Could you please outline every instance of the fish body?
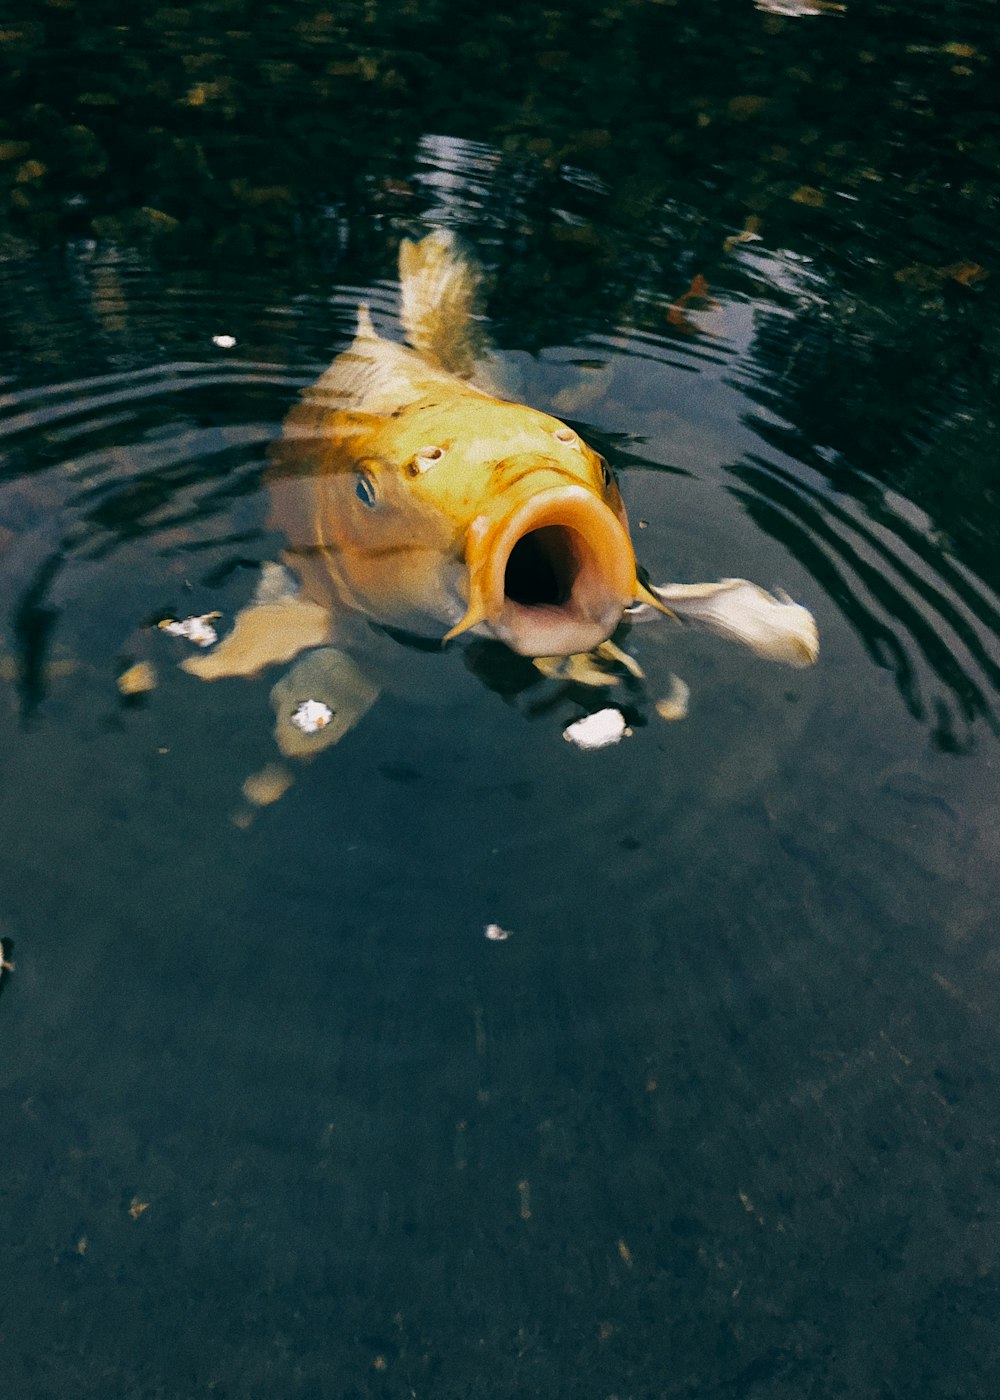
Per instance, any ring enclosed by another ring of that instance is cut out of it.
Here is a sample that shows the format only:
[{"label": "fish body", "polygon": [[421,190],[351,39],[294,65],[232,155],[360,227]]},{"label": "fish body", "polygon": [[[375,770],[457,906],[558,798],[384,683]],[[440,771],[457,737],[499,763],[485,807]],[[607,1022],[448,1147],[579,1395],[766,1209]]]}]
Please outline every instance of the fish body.
[{"label": "fish body", "polygon": [[287,559],[311,599],[388,624],[448,638],[466,630],[493,636],[523,655],[566,655],[588,651],[612,635],[626,607],[640,598],[653,602],[638,580],[624,504],[608,463],[565,423],[544,412],[494,397],[448,368],[470,358],[449,322],[450,337],[434,338],[427,321],[440,319],[439,305],[412,291],[431,267],[452,267],[452,276],[471,288],[469,265],[440,232],[416,245],[403,243],[404,321],[421,351],[378,337],[364,308],[354,341],[289,414],[270,478],[272,521],[289,539]]},{"label": "fish body", "polygon": [[[548,413],[495,396],[477,377],[481,341],[476,310],[480,271],[447,231],[437,230],[415,244],[405,239],[400,248],[401,317],[407,346],[377,335],[366,307],[360,306],[354,340],[289,412],[269,470],[270,522],[285,535],[284,567],[265,566],[256,596],[225,639],[209,653],[183,662],[185,669],[206,679],[260,673],[266,666],[309,653],[272,691],[279,745],[286,754],[306,754],[337,740],[373,703],[378,690],[344,648],[345,620],[355,618],[445,641],[464,633],[494,638],[553,674],[552,662],[597,651],[622,656],[609,642],[626,609],[654,610],[694,621],[790,665],[810,665],[819,651],[815,623],[806,609],[743,580],[646,588],[637,571],[625,507],[609,464],[572,427]],[[336,721],[307,737],[288,723],[297,706],[309,698],[329,705]],[[566,674],[598,676],[602,669],[573,663]]]}]

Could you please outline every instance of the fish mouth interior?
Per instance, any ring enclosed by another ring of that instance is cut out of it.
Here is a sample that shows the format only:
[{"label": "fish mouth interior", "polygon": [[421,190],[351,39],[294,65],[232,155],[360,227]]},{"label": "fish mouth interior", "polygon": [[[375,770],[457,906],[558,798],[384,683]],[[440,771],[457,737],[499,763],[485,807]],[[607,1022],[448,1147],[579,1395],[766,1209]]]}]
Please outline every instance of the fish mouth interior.
[{"label": "fish mouth interior", "polygon": [[580,566],[580,552],[572,531],[561,525],[548,525],[530,531],[516,541],[507,560],[504,576],[504,598],[516,605],[528,608],[552,607],[561,608],[570,600]]}]

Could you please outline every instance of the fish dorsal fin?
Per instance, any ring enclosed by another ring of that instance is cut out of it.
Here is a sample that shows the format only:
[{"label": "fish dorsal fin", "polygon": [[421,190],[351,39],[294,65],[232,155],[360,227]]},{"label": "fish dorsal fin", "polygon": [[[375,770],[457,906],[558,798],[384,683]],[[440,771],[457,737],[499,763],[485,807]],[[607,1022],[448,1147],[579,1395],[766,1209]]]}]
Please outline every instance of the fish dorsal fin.
[{"label": "fish dorsal fin", "polygon": [[433,363],[461,378],[469,378],[484,345],[484,337],[477,313],[482,276],[478,263],[462,252],[451,230],[436,229],[418,242],[404,239],[400,245],[401,319],[409,344]]}]

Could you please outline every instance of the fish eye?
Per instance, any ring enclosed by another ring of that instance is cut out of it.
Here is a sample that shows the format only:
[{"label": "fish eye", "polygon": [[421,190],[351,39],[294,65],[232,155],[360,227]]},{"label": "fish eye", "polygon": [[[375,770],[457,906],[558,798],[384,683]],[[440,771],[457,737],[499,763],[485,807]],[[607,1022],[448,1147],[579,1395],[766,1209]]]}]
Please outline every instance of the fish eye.
[{"label": "fish eye", "polygon": [[577,434],[569,427],[563,426],[554,430],[553,435],[556,440],[567,445],[573,444],[577,442]]},{"label": "fish eye", "polygon": [[359,500],[368,508],[373,508],[376,503],[376,495],[374,487],[369,478],[363,475],[359,475],[355,487],[355,492]]},{"label": "fish eye", "polygon": [[614,479],[613,474],[607,460],[601,457],[600,462],[602,481],[605,488],[609,489],[613,483]]}]

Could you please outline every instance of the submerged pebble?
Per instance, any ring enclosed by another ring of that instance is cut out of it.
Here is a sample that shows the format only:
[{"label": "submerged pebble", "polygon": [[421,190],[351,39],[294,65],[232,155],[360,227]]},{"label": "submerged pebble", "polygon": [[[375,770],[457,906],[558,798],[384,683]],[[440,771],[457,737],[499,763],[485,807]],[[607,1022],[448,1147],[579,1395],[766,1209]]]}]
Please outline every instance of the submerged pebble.
[{"label": "submerged pebble", "polygon": [[248,802],[258,807],[266,806],[278,801],[291,785],[293,775],[283,766],[276,763],[270,763],[258,772],[250,775],[243,784],[242,791]]},{"label": "submerged pebble", "polygon": [[667,721],[677,721],[683,719],[687,716],[690,696],[690,689],[687,684],[675,675],[670,675],[670,690],[666,696],[656,701],[655,708],[659,717]]},{"label": "submerged pebble", "polygon": [[150,692],[156,687],[157,681],[155,669],[150,662],[139,662],[130,667],[118,676],[117,685],[121,694],[126,697],[131,697]]}]

